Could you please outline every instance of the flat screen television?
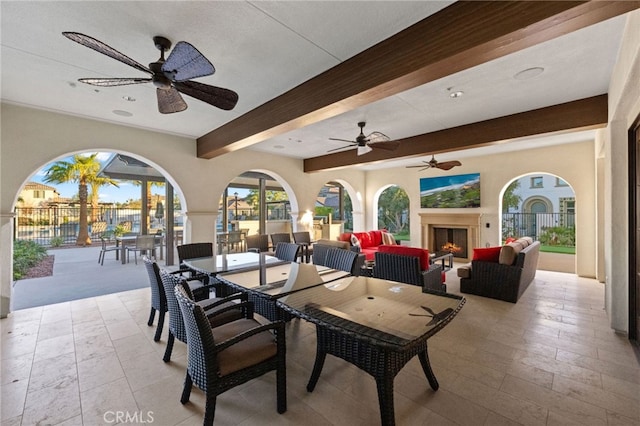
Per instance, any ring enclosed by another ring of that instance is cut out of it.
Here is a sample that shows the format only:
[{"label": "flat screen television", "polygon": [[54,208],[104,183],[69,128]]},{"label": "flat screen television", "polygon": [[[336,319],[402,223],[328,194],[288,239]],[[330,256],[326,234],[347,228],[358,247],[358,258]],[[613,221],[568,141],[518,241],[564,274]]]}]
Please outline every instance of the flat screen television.
[{"label": "flat screen television", "polygon": [[467,174],[422,178],[420,180],[420,208],[471,208],[480,207],[480,173]]}]

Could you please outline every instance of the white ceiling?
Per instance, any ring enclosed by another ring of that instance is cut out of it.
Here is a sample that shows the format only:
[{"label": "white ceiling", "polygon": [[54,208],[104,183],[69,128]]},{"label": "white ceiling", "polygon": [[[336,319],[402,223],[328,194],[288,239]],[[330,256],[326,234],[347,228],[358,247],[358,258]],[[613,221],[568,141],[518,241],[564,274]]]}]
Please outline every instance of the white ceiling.
[{"label": "white ceiling", "polygon": [[[200,137],[452,3],[448,1],[355,1],[351,2],[323,1],[275,2],[266,1],[68,2],[1,2],[1,41],[2,101],[194,138]],[[374,103],[367,106],[254,145],[251,149],[300,158],[316,157],[343,145],[327,138],[353,139],[358,135],[357,121],[367,121],[365,132],[379,131],[397,139],[606,93],[613,65],[616,61],[626,17],[621,16]],[[75,83],[81,77],[147,77],[143,73],[71,41],[61,35],[63,31],[80,32],[98,39],[142,64],[157,61],[159,54],[152,42],[152,36],[163,35],[173,42],[188,41],[201,51],[216,67],[215,75],[197,79],[203,83],[238,91],[239,101],[234,111],[223,111],[187,96],[188,110],[164,116],[157,111],[155,89],[152,84],[102,88]],[[528,138],[515,144],[501,144],[498,149],[521,149],[531,145],[567,143],[585,139],[590,133],[580,133],[558,137]],[[489,153],[494,147],[438,155],[440,161]],[[520,80],[513,78],[518,72],[531,67],[544,67],[544,73],[532,79]],[[365,166],[370,169],[420,163],[418,158]],[[450,99],[449,91],[464,90],[462,98]],[[123,117],[113,111],[129,111],[133,116]],[[124,96],[136,98],[135,102],[125,101]]]}]

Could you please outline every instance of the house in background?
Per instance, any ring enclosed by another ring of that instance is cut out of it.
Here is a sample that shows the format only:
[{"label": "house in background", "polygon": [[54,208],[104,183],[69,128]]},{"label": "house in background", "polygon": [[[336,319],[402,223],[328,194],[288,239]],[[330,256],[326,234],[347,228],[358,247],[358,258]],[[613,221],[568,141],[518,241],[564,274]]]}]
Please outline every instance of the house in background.
[{"label": "house in background", "polygon": [[19,207],[44,207],[52,204],[63,205],[61,204],[67,205],[71,203],[71,199],[60,197],[60,194],[55,187],[35,182],[28,182],[21,191],[19,197]]}]

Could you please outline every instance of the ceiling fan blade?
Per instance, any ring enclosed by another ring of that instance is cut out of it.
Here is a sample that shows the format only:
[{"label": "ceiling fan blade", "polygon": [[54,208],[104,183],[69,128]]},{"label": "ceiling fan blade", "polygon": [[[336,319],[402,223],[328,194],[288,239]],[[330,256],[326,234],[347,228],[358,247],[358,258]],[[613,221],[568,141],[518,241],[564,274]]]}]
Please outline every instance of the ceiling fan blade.
[{"label": "ceiling fan blade", "polygon": [[72,32],[63,32],[62,34],[69,39],[119,61],[139,70],[149,74],[153,74],[151,70],[147,67],[128,57],[102,42],[94,38],[80,33]]},{"label": "ceiling fan blade", "polygon": [[328,152],[332,152],[337,151],[350,149],[355,146],[358,146],[355,144],[351,144],[353,145],[342,147],[336,148],[326,151]]},{"label": "ceiling fan blade", "polygon": [[454,167],[456,166],[460,166],[461,164],[461,162],[457,161],[448,161],[450,162],[445,162],[439,163],[435,166],[438,168],[444,170],[449,170]]},{"label": "ceiling fan blade", "polygon": [[357,143],[357,142],[350,140],[335,138],[329,138],[329,140],[338,141],[349,143],[356,145]]},{"label": "ceiling fan blade", "polygon": [[399,146],[399,142],[397,141],[388,141],[386,142],[369,143],[368,145],[369,147],[377,149],[381,149],[391,151],[396,150]]},{"label": "ceiling fan blade", "polygon": [[428,165],[424,165],[424,164],[422,165],[406,166],[406,168],[427,168],[431,167],[431,166],[427,164]]},{"label": "ceiling fan blade", "polygon": [[138,84],[147,83],[153,80],[150,78],[82,78],[77,80],[83,83],[92,85],[105,87]]},{"label": "ceiling fan blade", "polygon": [[367,141],[370,143],[387,142],[391,140],[391,138],[384,134],[376,131],[377,132],[373,132],[367,136]]},{"label": "ceiling fan blade", "polygon": [[182,82],[175,82],[174,85],[176,89],[183,93],[224,110],[230,110],[234,108],[238,100],[238,94],[231,90],[204,84],[192,81],[184,81]]},{"label": "ceiling fan blade", "polygon": [[159,112],[163,114],[168,114],[183,111],[187,109],[187,105],[180,94],[175,88],[172,87],[168,89],[164,89],[158,88],[156,89],[158,105]]},{"label": "ceiling fan blade", "polygon": [[183,41],[179,41],[176,45],[160,69],[172,80],[180,82],[199,77],[211,75],[215,72],[215,68],[208,59],[201,54],[193,45]]}]

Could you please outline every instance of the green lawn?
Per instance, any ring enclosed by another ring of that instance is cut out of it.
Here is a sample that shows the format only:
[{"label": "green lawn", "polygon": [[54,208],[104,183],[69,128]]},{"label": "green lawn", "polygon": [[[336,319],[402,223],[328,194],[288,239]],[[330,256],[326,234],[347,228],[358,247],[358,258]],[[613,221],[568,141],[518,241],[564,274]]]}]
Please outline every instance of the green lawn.
[{"label": "green lawn", "polygon": [[566,254],[574,254],[577,252],[576,251],[575,247],[559,246],[541,245],[540,251],[543,252],[555,253]]}]

